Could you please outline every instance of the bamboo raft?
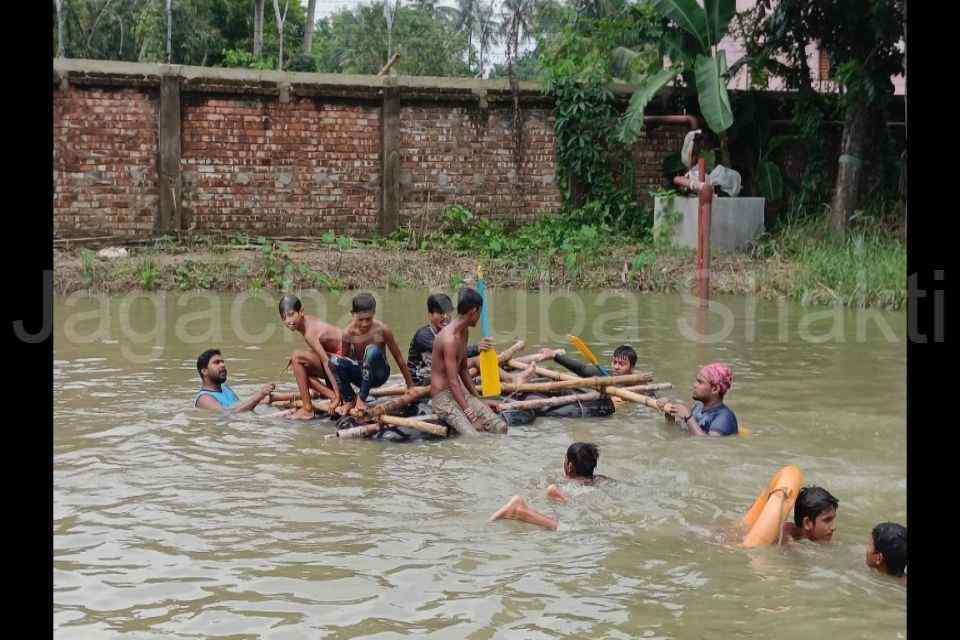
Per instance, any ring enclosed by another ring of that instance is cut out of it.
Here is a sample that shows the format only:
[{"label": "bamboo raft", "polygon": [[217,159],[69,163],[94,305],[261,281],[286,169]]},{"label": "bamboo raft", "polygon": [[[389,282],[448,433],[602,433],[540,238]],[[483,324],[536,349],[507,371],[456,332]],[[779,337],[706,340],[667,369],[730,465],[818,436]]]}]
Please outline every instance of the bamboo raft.
[{"label": "bamboo raft", "polygon": [[[670,383],[653,383],[653,372],[641,372],[619,376],[601,376],[582,378],[573,374],[547,368],[539,365],[546,358],[540,352],[523,356],[517,354],[524,346],[524,341],[518,341],[497,355],[502,369],[523,372],[519,382],[501,382],[504,394],[523,393],[561,393],[550,397],[525,400],[506,400],[499,402],[500,410],[529,410],[561,406],[573,403],[597,400],[605,396],[615,397],[644,406],[662,413],[668,413],[672,407],[669,402],[663,404],[643,393],[673,388]],[[429,396],[429,385],[409,388],[404,385],[393,385],[372,390],[370,395],[381,401],[353,417],[364,422],[324,436],[324,440],[369,438],[393,427],[403,427],[437,437],[447,437],[454,432],[435,415],[404,417],[395,414]],[[286,409],[300,408],[302,403],[297,392],[273,393],[271,406]],[[315,400],[312,404],[319,415],[329,411],[329,400]],[[479,375],[477,367],[470,367],[470,374],[475,377]],[[535,380],[524,380],[528,376],[533,376]]]}]

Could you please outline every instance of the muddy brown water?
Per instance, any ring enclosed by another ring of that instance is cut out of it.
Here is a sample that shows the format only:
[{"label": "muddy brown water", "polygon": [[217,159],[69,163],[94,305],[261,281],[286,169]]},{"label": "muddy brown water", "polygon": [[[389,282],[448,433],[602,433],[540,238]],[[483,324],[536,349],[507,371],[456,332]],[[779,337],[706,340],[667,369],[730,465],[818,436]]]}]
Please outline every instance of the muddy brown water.
[{"label": "muddy brown water", "polygon": [[[527,340],[527,353],[541,346],[563,346],[567,333],[579,333],[606,363],[619,343],[630,342],[639,352],[639,368],[675,385],[669,396],[687,399],[697,365],[717,359],[731,364],[736,378],[727,402],[754,434],[746,438],[689,438],[646,409],[628,405],[609,419],[542,419],[501,436],[401,444],[369,441],[324,442],[333,423],[297,425],[263,416],[226,419],[191,408],[198,353],[211,344],[224,350],[231,385],[243,399],[268,380],[292,387],[291,374],[278,375],[291,350],[302,343],[276,319],[276,295],[161,294],[107,298],[80,294],[54,302],[54,620],[56,637],[253,638],[358,637],[515,638],[582,637],[605,638],[905,638],[905,590],[863,566],[869,528],[884,520],[906,523],[905,314],[822,309],[729,296],[698,326],[696,308],[685,296],[594,292],[543,294],[494,290],[491,322],[501,346],[517,335]],[[725,535],[779,466],[797,463],[808,482],[825,486],[841,501],[834,543],[746,551],[726,542]],[[606,488],[578,492],[569,505],[553,506],[542,497],[547,484],[560,480],[563,452],[573,441],[592,441],[602,450],[598,471],[617,480]],[[379,316],[394,327],[404,351],[425,316],[425,290],[378,290]],[[515,522],[486,523],[487,516],[515,493],[562,523],[558,533]],[[351,294],[323,294],[303,293],[309,310],[345,321]],[[695,328],[708,339],[691,340]]]}]

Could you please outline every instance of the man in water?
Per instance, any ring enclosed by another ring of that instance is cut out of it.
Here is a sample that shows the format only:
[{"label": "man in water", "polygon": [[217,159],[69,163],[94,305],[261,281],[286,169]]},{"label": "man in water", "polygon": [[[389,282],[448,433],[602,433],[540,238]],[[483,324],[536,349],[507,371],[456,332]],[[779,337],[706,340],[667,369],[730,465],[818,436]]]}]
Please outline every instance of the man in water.
[{"label": "man in water", "polygon": [[[428,324],[422,327],[414,334],[409,347],[407,364],[417,385],[429,384],[432,366],[432,349],[435,338],[451,320],[453,305],[450,297],[442,293],[436,293],[429,296],[427,300]],[[481,340],[479,346],[469,345],[466,350],[466,357],[470,359],[478,356],[480,351],[490,346],[491,341],[486,337]]]},{"label": "man in water", "polygon": [[[564,473],[568,481],[582,485],[593,485],[601,481],[610,481],[608,477],[593,473],[599,458],[599,451],[595,444],[590,443],[576,442],[568,447],[564,463]],[[489,518],[488,522],[493,522],[499,519],[513,519],[537,525],[554,531],[558,529],[559,524],[557,520],[540,513],[528,506],[521,496],[515,495],[502,507]],[[570,498],[554,484],[550,484],[546,492],[547,498],[557,502],[567,503]]]},{"label": "man in water", "polygon": [[470,374],[466,354],[469,329],[479,322],[483,299],[473,288],[464,288],[459,292],[457,309],[459,317],[440,331],[433,342],[432,361],[435,365],[432,370],[430,392],[434,412],[460,434],[472,434],[481,431],[504,433],[508,430],[504,417],[498,415],[480,399]]},{"label": "man in water", "polygon": [[309,349],[294,351],[290,360],[297,383],[301,401],[301,408],[289,416],[294,419],[309,420],[315,418],[315,411],[311,399],[311,388],[321,396],[330,400],[329,414],[334,416],[334,410],[340,402],[340,395],[329,359],[329,355],[339,353],[341,346],[341,333],[338,327],[303,312],[301,302],[295,295],[287,294],[280,300],[279,309],[281,320],[287,328],[302,335]]},{"label": "man in water", "polygon": [[194,398],[194,407],[237,413],[253,411],[254,407],[263,402],[269,403],[275,386],[271,383],[262,386],[259,393],[242,403],[230,387],[226,384],[227,376],[227,369],[219,349],[209,349],[200,354],[197,360],[197,369],[202,381],[201,387]]},{"label": "man in water", "polygon": [[867,566],[888,575],[896,577],[904,587],[907,583],[907,528],[899,524],[890,522],[879,523],[874,527],[868,539],[865,561]]},{"label": "man in water", "polygon": [[[367,409],[366,401],[371,390],[384,384],[390,376],[390,368],[386,358],[386,349],[390,351],[409,389],[415,384],[390,327],[375,318],[376,300],[371,293],[360,293],[352,299],[352,320],[342,332],[342,345],[339,355],[331,356],[330,361],[338,380],[340,395],[344,404],[337,412],[342,416],[354,410],[359,413]],[[355,395],[352,385],[359,386],[359,394]]]},{"label": "man in water", "polygon": [[825,543],[831,541],[836,528],[836,521],[838,505],[838,500],[825,489],[817,486],[802,487],[799,492],[794,507],[794,523],[787,522],[783,524],[782,539],[784,543],[802,540],[808,540]]},{"label": "man in water", "polygon": [[[723,399],[732,385],[733,375],[729,367],[721,363],[713,363],[702,368],[698,373],[692,389],[692,398],[695,402],[691,410],[681,404],[672,402],[665,413],[673,418],[683,421],[691,435],[700,436],[706,435],[719,436],[733,435],[738,433],[738,424],[735,414],[723,403]],[[667,404],[667,399],[659,399],[658,404],[662,407]]]}]

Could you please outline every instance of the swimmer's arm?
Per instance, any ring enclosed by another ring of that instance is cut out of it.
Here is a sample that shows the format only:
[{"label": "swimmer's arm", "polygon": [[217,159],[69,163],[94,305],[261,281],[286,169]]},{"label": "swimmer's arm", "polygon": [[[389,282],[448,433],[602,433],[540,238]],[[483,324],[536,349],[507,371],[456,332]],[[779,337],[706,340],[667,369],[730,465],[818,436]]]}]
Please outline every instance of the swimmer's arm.
[{"label": "swimmer's arm", "polygon": [[[709,433],[702,429],[696,419],[692,415],[691,410],[679,403],[672,403],[670,414],[675,418],[683,421],[690,435],[697,436],[705,436]],[[687,416],[691,417],[687,420]]]},{"label": "swimmer's arm", "polygon": [[271,383],[262,386],[259,392],[243,403],[228,409],[230,413],[250,412],[261,402],[263,398],[268,397],[270,393],[274,390],[275,385]]},{"label": "swimmer's arm", "polygon": [[384,340],[400,370],[406,384],[408,388],[415,387],[411,373],[405,361],[399,348],[392,330],[384,324],[383,331],[383,336]]},{"label": "swimmer's arm", "polygon": [[563,354],[557,354],[553,356],[555,362],[566,368],[578,376],[583,377],[590,377],[602,375],[596,366],[580,362],[570,357]]},{"label": "swimmer's arm", "polygon": [[340,398],[339,387],[336,382],[337,378],[333,374],[328,355],[321,342],[318,335],[312,334],[304,337],[308,346],[314,351],[321,361],[324,372],[331,387],[335,395],[331,402],[331,408],[340,404]]}]

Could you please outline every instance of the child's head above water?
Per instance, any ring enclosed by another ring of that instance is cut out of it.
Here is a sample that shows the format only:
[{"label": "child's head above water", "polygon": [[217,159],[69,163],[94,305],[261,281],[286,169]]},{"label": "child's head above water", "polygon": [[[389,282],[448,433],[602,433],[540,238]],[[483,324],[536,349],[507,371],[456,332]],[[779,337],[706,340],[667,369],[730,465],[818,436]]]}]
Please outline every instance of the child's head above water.
[{"label": "child's head above water", "polygon": [[576,442],[569,446],[566,453],[565,471],[568,476],[575,477],[593,477],[595,468],[597,464],[599,456],[599,451],[595,444],[589,443]]},{"label": "child's head above water", "polygon": [[814,541],[823,542],[830,541],[835,530],[838,505],[838,500],[825,489],[817,486],[802,487],[799,493],[794,508],[794,525],[803,532],[806,538]]},{"label": "child's head above water", "polygon": [[634,349],[628,345],[621,345],[615,349],[612,357],[611,368],[615,375],[626,375],[631,373],[637,361],[637,355]]},{"label": "child's head above water", "polygon": [[899,577],[904,575],[907,563],[907,528],[899,524],[890,522],[879,523],[874,527],[869,538],[866,553],[866,565],[891,575]]}]

